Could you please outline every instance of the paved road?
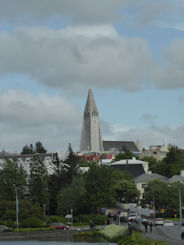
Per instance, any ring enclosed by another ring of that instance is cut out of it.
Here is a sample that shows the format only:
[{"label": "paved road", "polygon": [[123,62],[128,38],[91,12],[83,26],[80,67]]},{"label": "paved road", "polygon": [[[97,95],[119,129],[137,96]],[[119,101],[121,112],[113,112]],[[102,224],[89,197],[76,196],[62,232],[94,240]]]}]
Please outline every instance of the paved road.
[{"label": "paved road", "polygon": [[158,227],[153,227],[153,229],[152,233],[148,232],[143,234],[148,237],[155,240],[162,240],[168,242],[169,244],[176,245],[184,245],[184,241],[181,240],[181,235],[182,231],[184,231],[180,226],[167,227],[157,226]]}]

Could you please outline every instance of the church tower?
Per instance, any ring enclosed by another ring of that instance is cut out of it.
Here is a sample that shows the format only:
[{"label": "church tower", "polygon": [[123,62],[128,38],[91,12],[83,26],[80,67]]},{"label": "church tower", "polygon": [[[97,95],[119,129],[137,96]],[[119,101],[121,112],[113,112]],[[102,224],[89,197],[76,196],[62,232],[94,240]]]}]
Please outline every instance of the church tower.
[{"label": "church tower", "polygon": [[100,129],[100,121],[99,119],[97,107],[91,89],[89,89],[87,100],[84,112],[83,121],[83,125],[81,137],[80,146],[80,152],[86,151],[93,152],[99,152],[103,151]]}]

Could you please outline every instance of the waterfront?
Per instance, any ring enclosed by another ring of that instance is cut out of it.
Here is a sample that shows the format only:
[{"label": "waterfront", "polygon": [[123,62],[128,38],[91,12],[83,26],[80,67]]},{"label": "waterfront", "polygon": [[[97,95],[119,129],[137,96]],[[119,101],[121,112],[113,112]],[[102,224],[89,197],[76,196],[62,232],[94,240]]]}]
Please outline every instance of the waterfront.
[{"label": "waterfront", "polygon": [[99,245],[103,244],[105,245],[112,244],[112,245],[115,243],[107,243],[109,242],[103,243],[100,242],[96,243],[79,242],[75,242],[59,241],[0,241],[0,245]]}]

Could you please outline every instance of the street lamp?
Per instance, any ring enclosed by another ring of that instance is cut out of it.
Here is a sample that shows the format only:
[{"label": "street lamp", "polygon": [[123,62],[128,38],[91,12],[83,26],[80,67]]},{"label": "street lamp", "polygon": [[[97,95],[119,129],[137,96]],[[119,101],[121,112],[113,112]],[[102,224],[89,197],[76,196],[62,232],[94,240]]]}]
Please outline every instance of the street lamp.
[{"label": "street lamp", "polygon": [[180,226],[182,226],[182,212],[181,199],[181,191],[179,187],[175,186],[168,185],[168,187],[173,187],[177,189],[178,190],[179,200],[179,208],[180,222]]},{"label": "street lamp", "polygon": [[17,188],[15,184],[14,183],[14,186],[16,194],[16,221],[17,229],[18,231],[19,225],[18,215],[19,211],[18,201]]},{"label": "street lamp", "polygon": [[148,187],[151,189],[152,193],[153,204],[154,216],[154,222],[155,220],[155,204],[154,191],[152,187]]}]

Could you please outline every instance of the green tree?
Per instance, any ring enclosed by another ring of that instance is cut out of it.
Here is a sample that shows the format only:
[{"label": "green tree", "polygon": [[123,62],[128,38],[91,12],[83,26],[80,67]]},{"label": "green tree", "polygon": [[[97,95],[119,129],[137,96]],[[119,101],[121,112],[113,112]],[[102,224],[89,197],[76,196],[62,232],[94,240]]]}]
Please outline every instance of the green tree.
[{"label": "green tree", "polygon": [[117,195],[117,197],[120,202],[122,201],[126,203],[132,202],[136,202],[138,199],[140,195],[140,193],[137,189],[135,184],[133,180],[129,180],[123,179],[118,181],[117,180],[115,188]]},{"label": "green tree", "polygon": [[88,211],[88,205],[89,203],[87,199],[86,198],[86,194],[85,181],[84,177],[76,177],[78,178],[74,178],[72,184],[69,186],[61,190],[58,195],[58,214],[65,215],[72,209],[73,209],[75,215],[87,213]]},{"label": "green tree", "polygon": [[38,140],[33,148],[33,146],[31,143],[29,147],[27,144],[23,147],[21,154],[22,155],[30,154],[41,153],[39,154],[43,153],[43,154],[47,152],[47,151],[44,147],[42,143],[39,141]]},{"label": "green tree", "polygon": [[35,148],[35,152],[38,153],[46,153],[47,151],[44,147],[42,143],[39,141],[37,143],[36,141]]},{"label": "green tree", "polygon": [[34,202],[37,202],[43,207],[44,204],[48,204],[48,172],[46,167],[43,162],[43,160],[39,154],[36,154],[34,158],[33,157],[33,161],[30,165],[30,178],[29,185],[30,189],[31,197]]},{"label": "green tree", "polygon": [[[179,188],[181,192],[181,196],[183,197],[184,193],[184,185],[178,182],[173,183],[168,185],[168,183],[162,182],[158,180],[154,180],[154,181],[149,182],[148,187],[145,191],[145,199],[146,203],[151,204],[153,200],[153,192],[154,194],[154,198],[156,210],[159,212],[161,209],[165,209],[166,213],[166,215],[171,215],[173,214],[173,210],[175,209],[179,210],[179,193],[178,188]],[[183,204],[183,200],[182,198],[182,202]]]},{"label": "green tree", "polygon": [[110,167],[106,166],[102,166],[92,165],[90,169],[86,174],[86,182],[85,186],[87,191],[87,198],[89,205],[89,207],[90,211],[94,212],[97,208],[109,206],[114,205],[116,199],[116,195],[113,184],[114,184],[113,179],[112,170]]},{"label": "green tree", "polygon": [[80,160],[79,156],[78,156],[74,153],[72,149],[71,144],[69,144],[67,157],[64,161],[64,162],[66,169],[66,180],[68,184],[71,184],[74,177],[78,176],[79,174],[79,166]]},{"label": "green tree", "polygon": [[35,153],[33,147],[33,146],[31,143],[29,147],[27,144],[23,147],[21,154],[22,155],[30,154],[34,154]]},{"label": "green tree", "polygon": [[163,169],[162,171],[164,172],[166,176],[170,177],[172,176],[180,173],[180,170],[184,168],[184,150],[179,148],[176,146],[170,146],[169,151],[166,156],[163,160]]},{"label": "green tree", "polygon": [[146,156],[140,159],[142,160],[149,163],[149,170],[155,173],[161,172],[160,171],[162,162],[157,160],[153,157]]},{"label": "green tree", "polygon": [[114,161],[119,161],[125,159],[132,159],[133,155],[133,153],[127,149],[125,148],[123,148],[122,153],[120,153],[116,156],[115,157]]},{"label": "green tree", "polygon": [[1,170],[0,171],[0,191],[1,199],[6,200],[15,200],[15,187],[17,188],[19,197],[22,198],[24,197],[24,192],[26,184],[26,172],[22,166],[21,165],[19,166],[17,162],[14,160],[12,160],[6,159]]},{"label": "green tree", "polygon": [[61,189],[66,187],[68,185],[67,182],[67,170],[66,166],[63,161],[58,158],[58,156],[56,156],[56,157],[53,161],[53,173],[49,178],[49,198],[50,196],[49,203],[50,203],[49,208],[49,214],[51,214],[53,215],[57,213],[57,197],[58,193]]}]

